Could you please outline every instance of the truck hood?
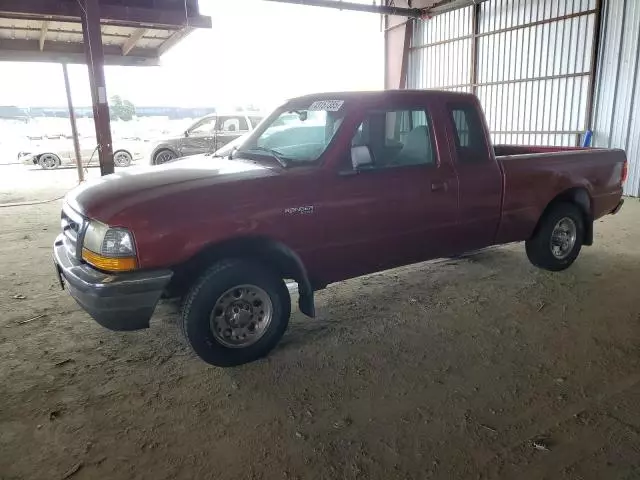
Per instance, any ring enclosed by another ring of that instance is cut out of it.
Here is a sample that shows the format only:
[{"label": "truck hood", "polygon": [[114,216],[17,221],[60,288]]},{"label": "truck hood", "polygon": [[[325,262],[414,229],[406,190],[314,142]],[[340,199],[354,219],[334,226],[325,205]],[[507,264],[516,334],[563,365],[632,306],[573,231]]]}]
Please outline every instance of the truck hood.
[{"label": "truck hood", "polygon": [[73,209],[86,216],[107,223],[121,212],[137,205],[146,204],[162,197],[168,197],[209,188],[216,185],[256,178],[278,175],[273,169],[250,161],[235,159],[233,161],[204,155],[196,155],[177,162],[172,162],[158,166],[138,168],[134,167],[87,182],[70,191],[66,196],[65,200]]}]

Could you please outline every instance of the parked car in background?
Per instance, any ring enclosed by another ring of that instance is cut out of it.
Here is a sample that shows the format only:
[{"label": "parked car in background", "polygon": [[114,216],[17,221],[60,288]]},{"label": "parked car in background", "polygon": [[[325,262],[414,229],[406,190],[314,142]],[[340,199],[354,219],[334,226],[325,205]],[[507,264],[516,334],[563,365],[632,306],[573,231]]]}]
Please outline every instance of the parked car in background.
[{"label": "parked car in background", "polygon": [[[76,165],[74,144],[72,139],[64,138],[57,140],[46,140],[35,144],[31,152],[20,152],[18,157],[20,161],[26,165],[38,165],[44,169],[53,169],[63,166]],[[121,140],[114,140],[113,149],[115,166],[122,167],[127,167],[135,160],[142,158],[144,154],[144,142]],[[79,140],[83,165],[98,164],[97,141],[95,137],[84,137]]]},{"label": "parked car in background", "polygon": [[223,114],[217,113],[208,115],[196,121],[181,134],[173,137],[161,139],[151,148],[149,159],[150,165],[159,165],[177,158],[198,154],[212,153],[231,142],[252,131],[262,120],[262,115],[241,113]]},{"label": "parked car in background", "polygon": [[[572,266],[583,246],[593,244],[596,219],[618,212],[627,171],[626,153],[617,149],[492,145],[479,101],[471,94],[422,90],[318,94],[292,99],[274,111],[242,144],[230,159],[199,156],[130,175],[119,173],[81,185],[67,194],[62,210],[62,230],[53,247],[59,281],[98,323],[113,330],[146,329],[160,297],[183,297],[182,332],[198,356],[216,366],[239,365],[264,356],[278,343],[288,325],[292,300],[284,280],[291,279],[298,283],[300,312],[315,316],[314,292],[334,282],[395,267],[523,240],[528,258],[536,267],[557,272]],[[307,130],[294,122],[274,133],[271,126],[293,111],[303,123],[314,121]]]}]

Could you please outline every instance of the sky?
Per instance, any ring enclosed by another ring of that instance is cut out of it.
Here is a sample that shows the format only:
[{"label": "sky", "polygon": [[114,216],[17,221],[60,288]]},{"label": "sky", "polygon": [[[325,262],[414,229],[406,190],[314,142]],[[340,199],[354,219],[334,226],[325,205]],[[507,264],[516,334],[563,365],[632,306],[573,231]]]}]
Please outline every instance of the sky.
[{"label": "sky", "polygon": [[[275,3],[261,0],[199,0],[201,13],[212,17],[212,29],[198,29],[163,56],[159,67],[105,67],[107,96],[119,95],[140,106],[205,106],[228,107],[251,104],[270,107],[292,96],[321,91],[379,89],[383,87],[384,42],[378,15]],[[65,106],[66,102],[61,66],[57,64],[0,62],[0,105],[33,106]],[[74,106],[89,106],[91,102],[86,65],[70,65],[69,70]]]}]

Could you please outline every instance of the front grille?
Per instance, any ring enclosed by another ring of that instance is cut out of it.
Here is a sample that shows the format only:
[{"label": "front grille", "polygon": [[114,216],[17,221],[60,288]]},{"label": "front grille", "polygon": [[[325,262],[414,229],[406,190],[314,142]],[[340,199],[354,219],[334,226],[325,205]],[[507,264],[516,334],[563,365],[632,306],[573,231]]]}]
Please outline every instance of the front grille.
[{"label": "front grille", "polygon": [[61,228],[65,238],[65,245],[68,251],[76,258],[80,258],[81,254],[82,240],[85,224],[83,217],[65,204],[63,207],[61,214]]}]

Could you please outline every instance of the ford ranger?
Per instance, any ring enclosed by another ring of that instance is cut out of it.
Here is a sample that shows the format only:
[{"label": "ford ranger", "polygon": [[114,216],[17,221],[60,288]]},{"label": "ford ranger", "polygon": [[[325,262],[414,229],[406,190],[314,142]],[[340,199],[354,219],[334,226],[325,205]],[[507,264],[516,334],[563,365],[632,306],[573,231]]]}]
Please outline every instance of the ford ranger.
[{"label": "ford ranger", "polygon": [[[62,232],[54,243],[55,268],[61,284],[100,325],[113,330],[146,329],[160,297],[183,297],[182,331],[197,355],[210,364],[230,367],[254,360],[272,351],[286,330],[292,306],[285,280],[298,282],[300,312],[314,317],[314,292],[330,283],[386,269],[499,244],[524,241],[527,256],[535,266],[556,272],[568,268],[576,259],[583,245],[592,245],[595,219],[618,212],[628,167],[622,150],[567,147],[492,145],[479,102],[473,95],[449,92],[404,90],[398,91],[318,94],[291,99],[273,112],[226,159],[202,155],[152,168],[119,172],[79,186],[67,194],[61,213]],[[298,120],[282,126],[279,118],[294,114]]]}]

